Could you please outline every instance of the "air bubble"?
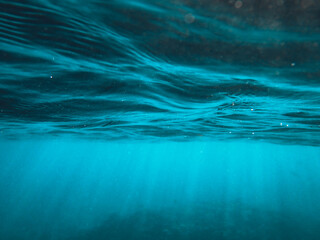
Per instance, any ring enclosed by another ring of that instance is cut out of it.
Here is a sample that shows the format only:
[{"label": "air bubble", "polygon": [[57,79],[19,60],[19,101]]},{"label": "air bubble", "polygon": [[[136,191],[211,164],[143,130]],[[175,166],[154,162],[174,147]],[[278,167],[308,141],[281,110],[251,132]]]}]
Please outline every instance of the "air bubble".
[{"label": "air bubble", "polygon": [[185,15],[184,20],[186,23],[190,24],[194,22],[195,20],[194,14],[193,16],[191,13],[189,13]]},{"label": "air bubble", "polygon": [[241,8],[243,6],[243,2],[241,1],[236,1],[234,6],[236,7],[234,8]]}]

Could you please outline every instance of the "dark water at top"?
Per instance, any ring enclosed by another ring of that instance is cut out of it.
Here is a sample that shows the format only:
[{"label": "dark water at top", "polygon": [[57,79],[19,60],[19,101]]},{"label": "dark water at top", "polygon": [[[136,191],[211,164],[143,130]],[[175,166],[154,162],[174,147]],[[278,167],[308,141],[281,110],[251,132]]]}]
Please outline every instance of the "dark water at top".
[{"label": "dark water at top", "polygon": [[199,139],[254,139],[288,144],[319,145],[320,141],[320,18],[320,4],[314,0],[288,1],[284,0],[256,1],[251,0],[243,1],[202,0],[197,1],[177,0],[136,0],[128,1],[118,0],[58,1],[43,0],[39,1],[0,1],[0,132],[7,138],[22,138],[44,135],[62,136],[67,135],[104,139],[190,140]]}]

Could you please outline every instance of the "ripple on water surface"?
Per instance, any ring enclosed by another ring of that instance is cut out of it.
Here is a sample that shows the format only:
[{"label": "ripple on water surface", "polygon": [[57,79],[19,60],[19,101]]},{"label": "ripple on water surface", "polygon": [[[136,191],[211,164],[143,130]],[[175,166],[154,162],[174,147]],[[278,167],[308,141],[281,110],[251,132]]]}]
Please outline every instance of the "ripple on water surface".
[{"label": "ripple on water surface", "polygon": [[286,143],[316,145],[320,144],[320,51],[319,47],[320,33],[320,24],[317,14],[320,10],[320,4],[315,1],[302,1],[298,4],[281,1],[186,1],[146,1],[142,0],[128,1],[54,1],[44,0],[40,1],[13,1],[0,3],[0,93],[1,135],[11,138],[18,138],[37,135],[73,135],[90,138],[115,139],[169,139],[176,140],[248,138]]}]

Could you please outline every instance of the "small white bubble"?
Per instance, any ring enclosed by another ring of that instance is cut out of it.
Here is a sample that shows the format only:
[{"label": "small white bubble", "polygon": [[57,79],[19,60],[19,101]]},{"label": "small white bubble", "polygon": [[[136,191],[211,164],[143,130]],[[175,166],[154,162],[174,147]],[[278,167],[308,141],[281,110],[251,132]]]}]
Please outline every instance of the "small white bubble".
[{"label": "small white bubble", "polygon": [[280,126],[284,125],[282,124],[284,123],[280,123]]},{"label": "small white bubble", "polygon": [[289,124],[287,124],[286,127],[289,127]]},{"label": "small white bubble", "polygon": [[291,63],[291,66],[294,67],[295,65],[295,63]]},{"label": "small white bubble", "polygon": [[185,15],[184,20],[186,23],[190,24],[194,22],[195,20],[195,18],[193,14],[189,13]]},{"label": "small white bubble", "polygon": [[241,8],[243,6],[243,2],[239,0],[237,1],[236,1],[234,5],[236,9],[237,8]]},{"label": "small white bubble", "polygon": [[254,109],[251,109],[252,112]]},{"label": "small white bubble", "polygon": [[256,133],[252,132],[252,136],[253,135]]},{"label": "small white bubble", "polygon": [[51,74],[50,78],[52,79],[53,77]]}]

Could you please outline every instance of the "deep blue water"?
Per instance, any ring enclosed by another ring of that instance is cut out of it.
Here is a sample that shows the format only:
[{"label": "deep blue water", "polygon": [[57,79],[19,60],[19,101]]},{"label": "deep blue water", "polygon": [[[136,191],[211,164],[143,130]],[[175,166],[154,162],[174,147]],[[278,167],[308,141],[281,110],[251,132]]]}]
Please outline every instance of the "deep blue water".
[{"label": "deep blue water", "polygon": [[163,240],[260,239],[320,239],[320,80],[320,3],[315,0],[160,0],[64,0],[12,1],[0,0],[0,240],[51,239]]}]

